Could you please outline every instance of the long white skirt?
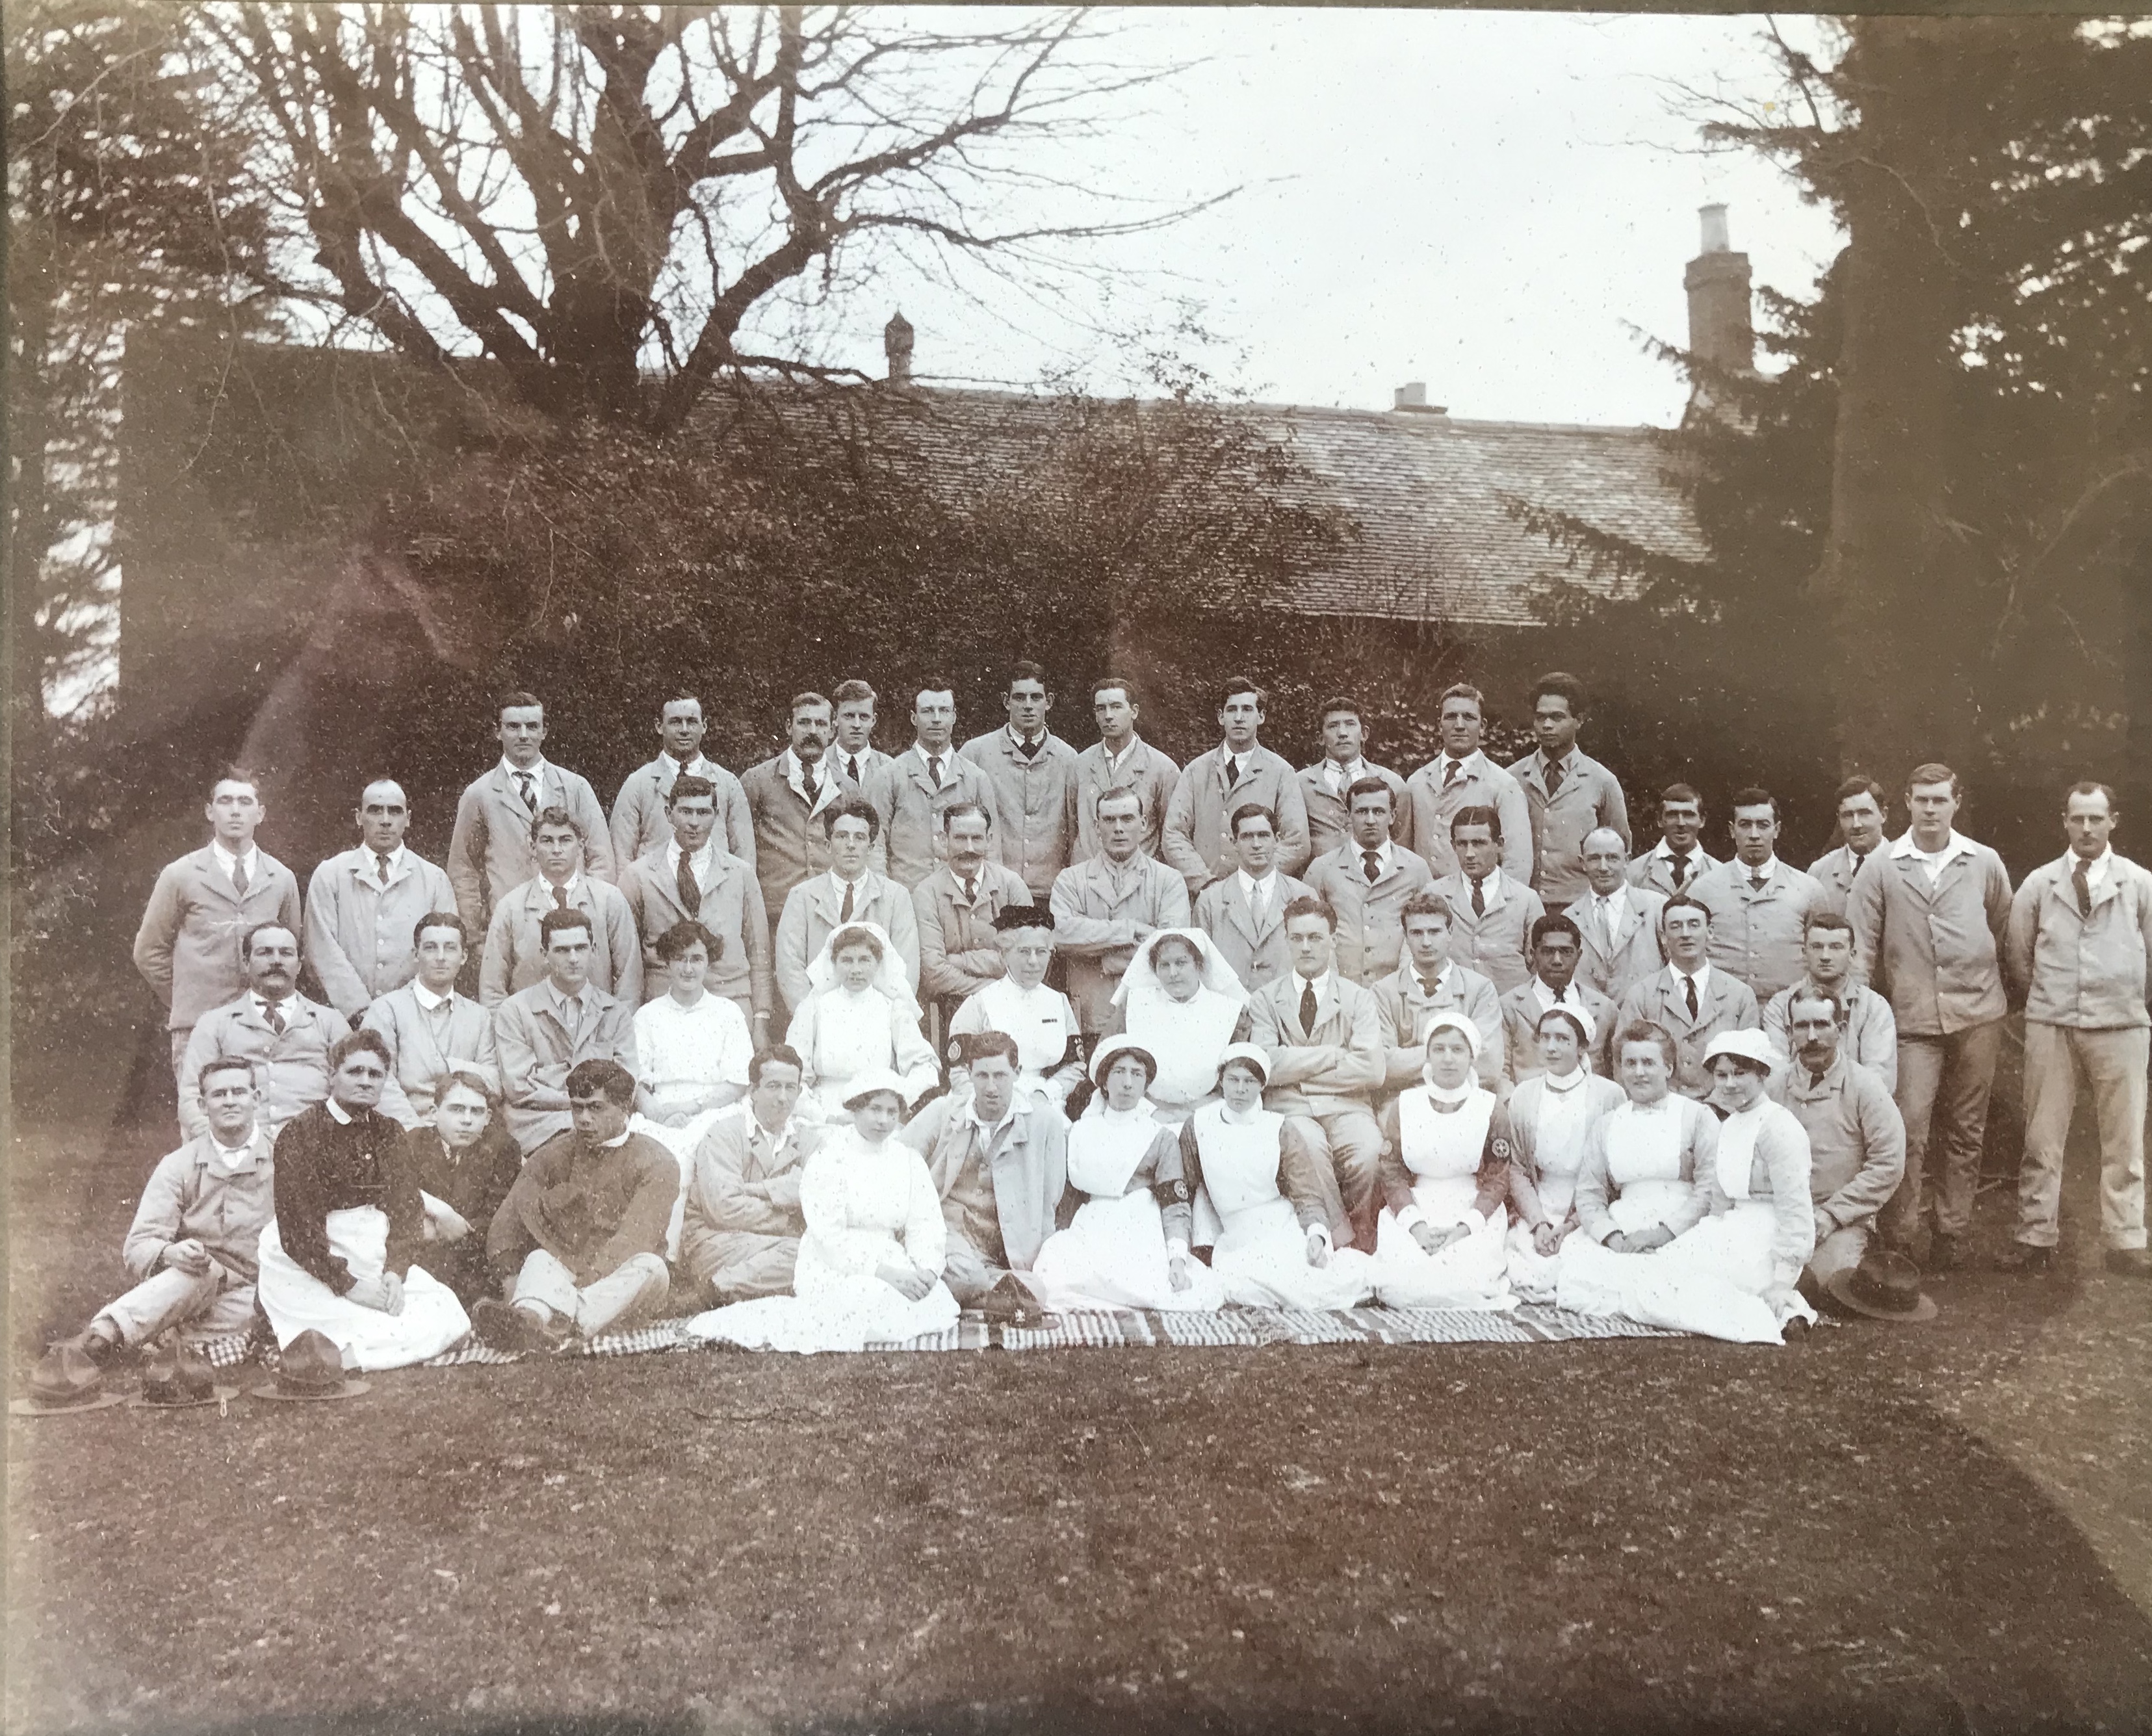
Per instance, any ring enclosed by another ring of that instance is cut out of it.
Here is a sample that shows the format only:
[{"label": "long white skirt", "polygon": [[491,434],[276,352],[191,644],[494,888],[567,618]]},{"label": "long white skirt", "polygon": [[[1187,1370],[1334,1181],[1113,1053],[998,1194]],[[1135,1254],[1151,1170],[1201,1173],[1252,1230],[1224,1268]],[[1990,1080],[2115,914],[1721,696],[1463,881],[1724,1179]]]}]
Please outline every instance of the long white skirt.
[{"label": "long white skirt", "polygon": [[[750,1348],[802,1353],[860,1352],[871,1343],[888,1345],[944,1331],[957,1322],[962,1311],[944,1281],[938,1277],[922,1297],[911,1301],[875,1274],[835,1271],[825,1262],[811,1232],[803,1239],[795,1270],[794,1295],[751,1299],[705,1312],[688,1321],[685,1330],[703,1340],[730,1342]],[[888,1264],[902,1265],[910,1258],[893,1235],[887,1238]]]},{"label": "long white skirt", "polygon": [[1069,1227],[1048,1237],[1034,1261],[1032,1276],[1048,1308],[1058,1311],[1108,1308],[1206,1312],[1216,1309],[1224,1299],[1216,1274],[1190,1259],[1193,1278],[1189,1289],[1176,1291],[1171,1286],[1160,1207],[1147,1189],[1114,1199],[1090,1199],[1078,1210]]},{"label": "long white skirt", "polygon": [[1562,1248],[1581,1233],[1573,1227],[1564,1236],[1553,1256],[1541,1256],[1537,1251],[1530,1226],[1519,1222],[1512,1225],[1507,1233],[1505,1251],[1508,1280],[1512,1291],[1524,1302],[1548,1304],[1556,1302]]},{"label": "long white skirt", "polygon": [[1373,1282],[1372,1256],[1355,1249],[1335,1250],[1326,1266],[1312,1266],[1307,1261],[1305,1235],[1290,1200],[1280,1195],[1241,1209],[1226,1221],[1214,1245],[1211,1269],[1226,1302],[1256,1307],[1333,1310],[1358,1307],[1370,1297]]},{"label": "long white skirt", "polygon": [[[403,1311],[393,1315],[350,1302],[304,1271],[286,1254],[273,1217],[261,1234],[257,1297],[282,1348],[307,1330],[319,1331],[339,1346],[346,1368],[361,1371],[390,1369],[424,1361],[452,1348],[469,1335],[470,1322],[452,1290],[416,1264],[404,1274]],[[388,1232],[386,1213],[376,1207],[363,1206],[330,1211],[325,1223],[331,1251],[343,1258],[355,1278],[373,1278],[383,1271]]]},{"label": "long white skirt", "polygon": [[664,1146],[675,1159],[679,1170],[679,1181],[668,1221],[665,1253],[670,1261],[679,1258],[686,1193],[701,1142],[712,1124],[728,1113],[745,1113],[744,1102],[701,1112],[683,1127],[669,1127],[638,1112],[630,1118],[630,1129],[647,1135]]},{"label": "long white skirt", "polygon": [[1556,1302],[1574,1312],[1621,1317],[1737,1343],[1779,1344],[1785,1318],[1816,1319],[1814,1311],[1797,1297],[1783,1317],[1762,1296],[1771,1286],[1775,1215],[1768,1199],[1737,1201],[1729,1211],[1707,1218],[1662,1247],[1647,1253],[1614,1252],[1579,1233],[1566,1239],[1557,1258]]},{"label": "long white skirt", "polygon": [[1465,1185],[1424,1179],[1414,1185],[1414,1196],[1431,1227],[1440,1230],[1462,1225],[1469,1232],[1464,1238],[1429,1256],[1387,1206],[1378,1215],[1373,1275],[1376,1295],[1388,1306],[1507,1311],[1516,1304],[1508,1287],[1505,1235],[1507,1214],[1500,1210],[1490,1219],[1469,1202],[1477,1185],[1468,1179]]}]

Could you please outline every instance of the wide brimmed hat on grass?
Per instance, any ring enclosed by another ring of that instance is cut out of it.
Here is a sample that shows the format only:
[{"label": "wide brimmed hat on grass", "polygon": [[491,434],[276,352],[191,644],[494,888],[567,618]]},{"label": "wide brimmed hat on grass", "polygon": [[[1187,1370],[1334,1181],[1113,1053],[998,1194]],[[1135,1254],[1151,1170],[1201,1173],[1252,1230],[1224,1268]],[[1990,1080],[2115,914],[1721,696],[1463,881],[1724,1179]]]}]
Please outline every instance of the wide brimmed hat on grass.
[{"label": "wide brimmed hat on grass", "polygon": [[29,1376],[28,1396],[11,1400],[8,1408],[12,1414],[31,1415],[102,1409],[123,1402],[123,1395],[104,1390],[101,1367],[79,1344],[71,1341],[53,1346],[39,1361]]},{"label": "wide brimmed hat on grass", "polygon": [[369,1390],[368,1382],[346,1376],[339,1348],[323,1333],[311,1329],[300,1333],[282,1349],[275,1382],[255,1388],[255,1396],[285,1401],[312,1401],[348,1398]]},{"label": "wide brimmed hat on grass", "polygon": [[1905,1255],[1872,1246],[1855,1266],[1835,1272],[1825,1283],[1825,1290],[1834,1302],[1867,1317],[1909,1323],[1921,1323],[1934,1320],[1937,1312],[1936,1304],[1921,1290],[1919,1267]]}]

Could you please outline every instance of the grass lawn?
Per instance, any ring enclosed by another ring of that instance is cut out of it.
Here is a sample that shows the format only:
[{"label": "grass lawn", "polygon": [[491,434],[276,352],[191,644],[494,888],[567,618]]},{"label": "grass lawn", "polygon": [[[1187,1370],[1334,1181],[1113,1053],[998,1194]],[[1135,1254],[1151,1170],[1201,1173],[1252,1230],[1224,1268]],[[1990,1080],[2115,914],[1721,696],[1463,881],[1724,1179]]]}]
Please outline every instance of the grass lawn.
[{"label": "grass lawn", "polygon": [[[1971,1273],[1936,1284],[1944,1317],[1930,1328],[1845,1327],[1784,1352],[1667,1339],[1556,1345],[1058,1352],[797,1359],[708,1353],[387,1374],[350,1403],[154,1414],[128,1409],[10,1424],[8,1730],[211,1728],[383,1730],[1204,1729],[1985,1731],[2152,1728],[2152,1287],[2099,1276],[2080,1234],[2081,1272],[2052,1282]],[[158,1141],[83,1142],[48,1132],[18,1141],[12,1229],[13,1363],[18,1378],[45,1332],[74,1326],[118,1280],[117,1243]],[[2092,1221],[2084,1176],[2073,1174],[2065,1236]],[[2006,1234],[2007,1202],[1983,1200],[1983,1242]]]}]

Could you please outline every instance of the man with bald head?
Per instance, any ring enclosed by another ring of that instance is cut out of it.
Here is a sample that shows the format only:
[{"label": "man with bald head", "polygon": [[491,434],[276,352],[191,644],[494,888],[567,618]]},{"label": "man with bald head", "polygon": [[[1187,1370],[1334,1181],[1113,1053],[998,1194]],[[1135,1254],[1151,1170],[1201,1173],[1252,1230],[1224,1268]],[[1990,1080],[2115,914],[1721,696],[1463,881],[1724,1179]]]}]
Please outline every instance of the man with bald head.
[{"label": "man with bald head", "polygon": [[395,780],[381,777],[364,786],[354,818],[362,840],[358,846],[322,860],[312,872],[305,897],[305,956],[328,1004],[354,1024],[373,1001],[411,981],[418,972],[414,934],[419,918],[432,911],[455,910],[454,891],[444,869],[419,856],[404,845],[410,815],[405,793]]},{"label": "man with bald head", "polygon": [[1619,1003],[1632,987],[1654,976],[1665,962],[1659,940],[1659,917],[1668,896],[1648,886],[1632,884],[1629,877],[1628,840],[1610,826],[1591,830],[1581,842],[1578,857],[1586,886],[1566,910],[1581,937],[1577,980]]}]

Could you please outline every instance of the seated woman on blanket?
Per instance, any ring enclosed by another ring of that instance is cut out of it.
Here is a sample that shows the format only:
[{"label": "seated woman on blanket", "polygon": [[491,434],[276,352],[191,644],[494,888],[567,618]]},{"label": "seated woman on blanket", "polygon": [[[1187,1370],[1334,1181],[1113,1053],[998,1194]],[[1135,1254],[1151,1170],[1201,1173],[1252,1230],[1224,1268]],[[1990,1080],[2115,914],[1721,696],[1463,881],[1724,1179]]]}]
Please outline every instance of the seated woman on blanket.
[{"label": "seated woman on blanket", "polygon": [[1614,1053],[1626,1100],[1590,1129],[1575,1197],[1581,1231],[1564,1241],[1557,1261],[1556,1301],[1562,1308],[1615,1316],[1738,1342],[1779,1343],[1781,1329],[1774,1307],[1723,1275],[1724,1231],[1696,1240],[1690,1236],[1710,1213],[1721,1139],[1720,1124],[1708,1107],[1672,1089],[1677,1048],[1664,1027],[1638,1020],[1621,1031]]},{"label": "seated woman on blanket", "polygon": [[1474,1074],[1481,1038],[1476,1025],[1459,1009],[1438,1011],[1427,1028],[1422,1085],[1407,1089],[1382,1111],[1383,1145],[1378,1181],[1386,1203],[1378,1219],[1373,1279],[1376,1293],[1387,1305],[1505,1310],[1515,1304],[1506,1281],[1505,1238],[1513,1140],[1507,1113]]},{"label": "seated woman on blanket", "polygon": [[1216,1279],[1190,1254],[1193,1192],[1182,1172],[1180,1145],[1173,1129],[1158,1121],[1145,1094],[1157,1068],[1152,1057],[1127,1037],[1102,1042],[1091,1069],[1099,1094],[1068,1132],[1068,1187],[1056,1219],[1060,1226],[1042,1246],[1032,1272],[1049,1308],[1214,1309],[1221,1300]]},{"label": "seated woman on blanket", "polygon": [[959,1307],[940,1276],[946,1258],[947,1236],[941,1200],[922,1156],[891,1136],[905,1113],[906,1086],[891,1070],[879,1068],[855,1074],[845,1108],[851,1124],[834,1131],[806,1160],[799,1180],[799,1207],[804,1223],[790,1296],[759,1297],[708,1311],[688,1322],[688,1330],[698,1338],[796,1353],[860,1350],[870,1343],[893,1343],[946,1330],[959,1319]]},{"label": "seated woman on blanket", "polygon": [[490,1079],[465,1069],[443,1074],[428,1092],[432,1105],[429,1124],[408,1131],[405,1140],[415,1171],[426,1221],[413,1261],[447,1284],[467,1309],[497,1288],[485,1251],[490,1226],[520,1173],[523,1155],[501,1117],[499,1096]]},{"label": "seated woman on blanket", "polygon": [[1681,1257],[1719,1275],[1744,1292],[1762,1297],[1781,1332],[1804,1332],[1818,1317],[1794,1287],[1814,1251],[1815,1222],[1810,1186],[1811,1150],[1806,1129],[1788,1109],[1766,1097],[1766,1086],[1780,1062],[1764,1033],[1730,1030],[1712,1039],[1706,1051],[1705,1069],[1716,1082],[1711,1102],[1727,1113],[1718,1131],[1717,1160],[1706,1178],[1710,1202],[1705,1219],[1666,1250],[1662,1257]]},{"label": "seated woman on blanket", "polygon": [[1510,1203],[1515,1220],[1507,1236],[1510,1285],[1522,1299],[1539,1303],[1554,1301],[1558,1248],[1579,1226],[1574,1196],[1588,1134],[1599,1120],[1625,1100],[1622,1088],[1611,1079],[1590,1071],[1587,1061],[1598,1034],[1591,1015],[1580,1006],[1562,1005],[1541,1013],[1534,1033],[1540,1070],[1520,1081],[1506,1104],[1515,1146],[1510,1172]]},{"label": "seated woman on blanket", "polygon": [[921,1011],[910,989],[902,958],[879,924],[855,923],[836,928],[808,969],[810,992],[795,1013],[786,1038],[804,1063],[807,1087],[797,1109],[801,1120],[813,1124],[840,1123],[859,1078],[886,1071],[896,1073],[904,1109],[909,1109],[940,1082],[938,1066],[920,1029]]},{"label": "seated woman on blanket", "polygon": [[1210,936],[1195,928],[1164,930],[1139,948],[1113,996],[1118,1030],[1155,1058],[1157,1071],[1147,1094],[1159,1120],[1170,1124],[1184,1123],[1200,1106],[1217,1102],[1220,1060],[1229,1045],[1246,1039],[1249,1029],[1246,990]]},{"label": "seated woman on blanket", "polygon": [[1192,1188],[1207,1194],[1221,1219],[1210,1266],[1226,1302],[1246,1306],[1334,1309],[1354,1307],[1368,1299],[1372,1286],[1370,1256],[1358,1250],[1335,1248],[1332,1237],[1345,1231],[1344,1211],[1332,1165],[1313,1154],[1282,1115],[1261,1106],[1270,1066],[1266,1050],[1240,1041],[1225,1048],[1219,1072],[1219,1101],[1204,1103],[1181,1126],[1179,1135],[1183,1173]]}]

